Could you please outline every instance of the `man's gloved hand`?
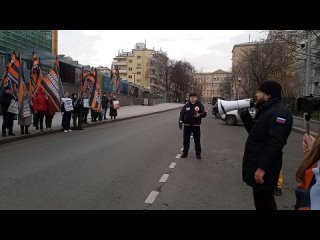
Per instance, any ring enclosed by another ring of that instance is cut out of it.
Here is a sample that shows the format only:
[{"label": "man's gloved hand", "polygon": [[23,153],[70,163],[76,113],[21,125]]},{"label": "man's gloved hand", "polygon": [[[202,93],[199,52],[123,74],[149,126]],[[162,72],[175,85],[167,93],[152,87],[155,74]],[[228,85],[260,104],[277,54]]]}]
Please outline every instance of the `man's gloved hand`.
[{"label": "man's gloved hand", "polygon": [[179,128],[181,131],[182,127],[183,122],[181,121],[179,121]]}]

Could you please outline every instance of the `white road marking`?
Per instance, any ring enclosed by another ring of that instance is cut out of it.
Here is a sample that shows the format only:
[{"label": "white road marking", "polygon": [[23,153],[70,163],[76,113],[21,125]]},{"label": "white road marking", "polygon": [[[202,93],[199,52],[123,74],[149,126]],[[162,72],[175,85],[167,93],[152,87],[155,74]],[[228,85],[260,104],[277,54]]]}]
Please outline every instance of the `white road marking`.
[{"label": "white road marking", "polygon": [[152,191],[149,195],[145,201],[145,203],[152,204],[159,193],[158,191]]},{"label": "white road marking", "polygon": [[183,152],[183,149],[185,148],[181,148],[180,152]]},{"label": "white road marking", "polygon": [[166,182],[169,176],[169,174],[163,174],[163,175],[159,181],[160,182],[164,183],[165,182]]},{"label": "white road marking", "polygon": [[174,168],[176,164],[175,162],[172,162],[169,167],[170,168]]},{"label": "white road marking", "polygon": [[183,154],[177,154],[175,158],[181,158],[179,157]]}]

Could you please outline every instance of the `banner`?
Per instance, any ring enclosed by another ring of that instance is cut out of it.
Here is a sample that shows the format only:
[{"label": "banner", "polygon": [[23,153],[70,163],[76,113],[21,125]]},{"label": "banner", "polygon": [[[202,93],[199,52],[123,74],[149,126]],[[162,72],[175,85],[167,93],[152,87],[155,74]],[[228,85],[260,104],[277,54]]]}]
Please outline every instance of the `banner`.
[{"label": "banner", "polygon": [[64,107],[66,112],[69,112],[75,109],[73,109],[72,99],[68,98],[62,98],[63,104],[64,102]]},{"label": "banner", "polygon": [[41,80],[41,85],[54,104],[57,111],[60,111],[60,109],[62,101],[62,97],[64,97],[63,89],[61,80],[59,76],[59,63],[57,57],[54,63],[53,69],[50,69],[50,71],[48,75],[44,77],[42,81]]},{"label": "banner", "polygon": [[20,57],[18,57],[15,51],[14,51],[11,56],[11,59],[6,68],[6,70],[1,84],[1,88],[4,88],[8,86],[12,89],[13,93],[13,95],[17,98],[19,87],[19,83],[21,78],[20,69],[21,60]]},{"label": "banner", "polygon": [[94,78],[94,85],[91,97],[91,104],[92,110],[99,112],[103,111],[102,110],[102,92],[100,86],[99,80],[96,69],[92,72],[91,76]]},{"label": "banner", "polygon": [[34,52],[33,51],[32,58],[32,64],[30,76],[29,87],[29,93],[31,97],[33,96],[37,88],[40,86],[43,79],[42,73],[40,65],[40,59],[36,57]]}]

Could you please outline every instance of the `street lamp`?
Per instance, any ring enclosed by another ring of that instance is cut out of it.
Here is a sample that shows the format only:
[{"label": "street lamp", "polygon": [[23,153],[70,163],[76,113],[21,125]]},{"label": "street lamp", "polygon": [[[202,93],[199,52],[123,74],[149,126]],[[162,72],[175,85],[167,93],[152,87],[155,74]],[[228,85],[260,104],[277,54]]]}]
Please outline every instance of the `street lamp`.
[{"label": "street lamp", "polygon": [[241,77],[238,77],[237,88],[237,100],[239,100],[239,87],[241,79]]}]

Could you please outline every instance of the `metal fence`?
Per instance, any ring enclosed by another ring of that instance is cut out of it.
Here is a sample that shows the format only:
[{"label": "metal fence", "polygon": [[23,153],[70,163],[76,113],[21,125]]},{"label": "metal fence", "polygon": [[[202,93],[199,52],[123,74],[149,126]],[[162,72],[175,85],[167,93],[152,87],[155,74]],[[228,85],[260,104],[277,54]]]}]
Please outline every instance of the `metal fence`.
[{"label": "metal fence", "polygon": [[[303,98],[282,98],[283,103],[291,113],[295,116],[302,117],[304,116],[303,105]],[[313,101],[313,112],[311,116],[312,119],[315,120],[320,120],[320,98],[316,97],[315,97]]]}]

